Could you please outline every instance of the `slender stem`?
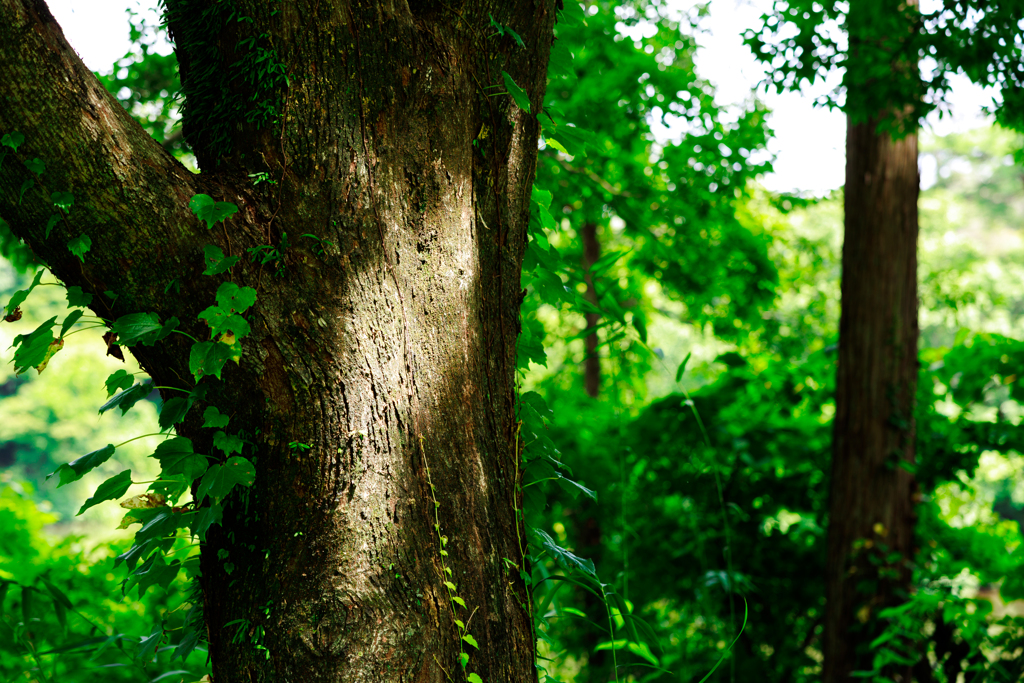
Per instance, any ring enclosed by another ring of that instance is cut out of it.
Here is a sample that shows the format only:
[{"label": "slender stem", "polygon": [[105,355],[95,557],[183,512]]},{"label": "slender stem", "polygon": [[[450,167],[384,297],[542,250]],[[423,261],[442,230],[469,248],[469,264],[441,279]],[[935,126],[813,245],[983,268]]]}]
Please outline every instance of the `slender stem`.
[{"label": "slender stem", "polygon": [[131,442],[144,438],[152,436],[157,436],[168,437],[173,435],[169,433],[158,432],[156,433],[149,433],[134,437],[118,444],[113,447],[119,448]]},{"label": "slender stem", "polygon": [[198,339],[191,335],[183,331],[177,329],[173,330],[173,331],[179,334],[181,334],[187,337],[192,340],[196,343],[200,343]]}]

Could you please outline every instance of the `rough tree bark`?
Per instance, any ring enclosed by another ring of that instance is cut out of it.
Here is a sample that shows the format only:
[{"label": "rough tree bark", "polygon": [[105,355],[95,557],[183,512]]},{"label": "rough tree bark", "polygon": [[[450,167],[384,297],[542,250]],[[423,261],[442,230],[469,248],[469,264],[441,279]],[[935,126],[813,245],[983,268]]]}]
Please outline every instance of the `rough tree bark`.
[{"label": "rough tree bark", "polygon": [[[897,140],[878,132],[879,118],[848,124],[841,314],[827,553],[824,683],[847,683],[853,670],[872,670],[868,645],[877,634],[879,610],[905,600],[909,593],[914,545],[914,480],[907,467],[914,462],[914,403],[917,380],[917,295],[918,175],[916,134],[909,134]],[[868,19],[865,7],[851,3],[849,20],[851,28]],[[910,681],[910,666],[888,673],[897,680]],[[856,101],[858,90],[848,87],[847,101]],[[852,60],[858,59],[851,40]]]},{"label": "rough tree bark", "polygon": [[[204,244],[243,257],[231,279],[259,290],[240,364],[229,364],[209,395],[254,442],[257,477],[247,508],[234,504],[202,550],[202,585],[215,681],[444,681],[461,674],[456,618],[466,622],[479,645],[468,667],[489,683],[536,680],[527,588],[506,561],[523,565],[518,515],[515,374],[520,272],[537,147],[538,122],[504,94],[503,70],[529,94],[534,112],[542,103],[556,1],[350,2],[343,0],[166,0],[185,92],[185,134],[204,172],[193,176],[138,127],[74,54],[42,0],[0,0],[0,132],[21,131],[27,141],[0,169],[0,214],[62,281],[95,294],[94,312],[108,320],[139,311],[179,317],[186,331],[204,333],[197,314],[212,303],[220,278],[201,276]],[[191,388],[187,343],[172,338],[136,354],[158,385]],[[31,157],[46,161],[43,192],[71,191],[76,198],[68,219],[43,235],[50,207],[37,189],[17,198]],[[192,216],[187,203],[198,192],[238,204],[240,212],[210,233]],[[438,492],[440,525],[465,611],[451,604],[444,589],[427,467]],[[268,655],[233,639],[225,624],[239,618],[263,627]],[[248,260],[246,248],[285,243],[282,260],[264,267]],[[202,405],[181,426],[201,452],[213,452],[200,429]],[[65,245],[82,232],[92,239],[83,264]],[[494,32],[489,15],[521,36],[526,48]],[[229,577],[217,552],[226,550],[235,569]],[[250,173],[275,180],[254,185]]]}]

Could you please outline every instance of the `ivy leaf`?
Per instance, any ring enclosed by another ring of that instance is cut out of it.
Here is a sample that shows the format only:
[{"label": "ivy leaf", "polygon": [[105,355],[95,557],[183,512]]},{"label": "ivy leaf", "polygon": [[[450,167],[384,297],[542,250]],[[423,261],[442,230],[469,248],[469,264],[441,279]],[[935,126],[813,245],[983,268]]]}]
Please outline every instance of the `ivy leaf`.
[{"label": "ivy leaf", "polygon": [[119,498],[124,495],[132,484],[131,470],[127,469],[101,483],[93,495],[88,499],[84,503],[76,515],[80,515],[88,509],[102,502]]},{"label": "ivy leaf", "polygon": [[531,113],[530,102],[528,97],[524,90],[517,85],[509,74],[505,71],[501,71],[502,76],[507,90],[517,105],[527,113]]},{"label": "ivy leaf", "polygon": [[162,331],[163,327],[156,313],[133,313],[118,318],[111,326],[111,331],[118,335],[117,343],[122,346],[129,346],[139,343],[150,345],[155,341],[155,337]]},{"label": "ivy leaf", "polygon": [[43,323],[28,335],[19,335],[15,337],[13,345],[17,347],[14,357],[15,374],[21,374],[31,367],[35,367],[41,364],[47,356],[51,344],[54,340],[52,329],[56,320],[56,315]]},{"label": "ivy leaf", "polygon": [[63,348],[65,343],[63,338],[58,338],[57,340],[51,341],[41,362],[36,367],[38,373],[43,372],[54,355]]},{"label": "ivy leaf", "polygon": [[190,529],[193,536],[199,537],[200,541],[205,541],[206,532],[214,523],[218,524],[222,521],[223,511],[222,506],[214,504],[206,507],[200,508],[197,512]]},{"label": "ivy leaf", "polygon": [[57,488],[78,480],[88,472],[107,461],[114,454],[115,448],[111,443],[105,447],[89,453],[69,463],[62,464],[53,472],[47,475],[47,480],[54,476],[59,474],[59,481]]},{"label": "ivy leaf", "polygon": [[25,141],[25,135],[17,131],[13,131],[4,135],[0,139],[0,145],[8,147],[17,152],[18,147]]},{"label": "ivy leaf", "polygon": [[208,229],[211,229],[216,222],[224,220],[238,211],[237,205],[229,202],[215,202],[210,196],[203,194],[197,194],[190,200],[189,205],[192,211],[199,219],[204,221]]},{"label": "ivy leaf", "polygon": [[206,245],[204,248],[204,261],[206,268],[203,273],[205,275],[217,275],[229,271],[232,266],[236,264],[239,259],[238,256],[225,257],[222,250],[218,247],[214,245]]},{"label": "ivy leaf", "polygon": [[462,636],[462,639],[470,645],[479,650],[479,646],[476,640],[472,635],[467,633]]},{"label": "ivy leaf", "polygon": [[35,275],[32,282],[28,288],[24,290],[19,290],[14,293],[5,308],[5,315],[10,315],[20,304],[24,302],[33,289],[39,284],[44,271],[41,268]]},{"label": "ivy leaf", "polygon": [[84,263],[84,254],[88,252],[91,248],[91,239],[84,233],[68,242],[68,249]]},{"label": "ivy leaf", "polygon": [[233,456],[222,465],[218,464],[211,466],[204,476],[197,491],[196,500],[201,503],[207,495],[217,501],[221,500],[237,485],[251,486],[255,479],[255,471],[253,465],[243,457]]},{"label": "ivy leaf", "polygon": [[50,233],[52,229],[60,220],[61,216],[59,213],[56,213],[51,215],[47,221],[45,228],[44,239],[48,238]]},{"label": "ivy leaf", "polygon": [[24,161],[26,167],[28,170],[36,175],[40,175],[44,172],[45,168],[45,163],[37,157],[33,159]]},{"label": "ivy leaf", "polygon": [[74,202],[73,194],[69,192],[62,192],[59,191],[51,193],[51,200],[54,205],[63,210],[66,211],[70,210]]},{"label": "ivy leaf", "polygon": [[227,434],[223,431],[217,431],[213,440],[214,447],[225,453],[225,455],[231,455],[232,452],[241,453],[244,443],[237,435],[231,435]]},{"label": "ivy leaf", "polygon": [[225,364],[231,357],[232,350],[230,346],[217,342],[202,342],[193,345],[190,354],[189,367],[197,382],[204,376],[213,375],[220,380],[220,374]]},{"label": "ivy leaf", "polygon": [[465,669],[467,665],[470,658],[469,653],[461,652],[459,656],[459,661],[462,668]]},{"label": "ivy leaf", "polygon": [[138,594],[141,599],[150,586],[159,586],[166,589],[178,574],[181,567],[180,561],[176,560],[168,564],[161,553],[155,553],[141,565],[134,570],[128,578],[122,591],[126,593],[134,587],[138,587]]},{"label": "ivy leaf", "polygon": [[27,190],[32,187],[34,183],[34,179],[30,177],[24,181],[20,187],[19,194],[19,199],[18,203],[21,204],[24,195]]},{"label": "ivy leaf", "polygon": [[134,376],[123,369],[120,369],[110,375],[105,381],[105,385],[108,398],[119,390],[123,390],[131,387],[134,383]]},{"label": "ivy leaf", "polygon": [[475,673],[469,673],[467,679],[468,683],[483,683],[482,678],[478,674],[474,672]]},{"label": "ivy leaf", "polygon": [[208,463],[206,456],[194,452],[192,443],[188,438],[178,436],[167,440],[158,446],[152,456],[161,463],[162,474],[173,475],[182,474],[191,481],[200,477],[207,471]]},{"label": "ivy leaf", "polygon": [[184,418],[193,403],[185,398],[173,397],[162,404],[159,414],[158,421],[161,431],[168,429],[174,425],[180,423]]},{"label": "ivy leaf", "polygon": [[86,307],[90,305],[93,299],[93,295],[88,293],[84,293],[81,287],[77,286],[68,287],[66,296],[68,301],[68,307]]},{"label": "ivy leaf", "polygon": [[145,382],[139,383],[132,386],[128,389],[119,393],[109,400],[99,409],[99,413],[102,414],[115,407],[119,407],[123,416],[139,401],[145,398],[152,390],[152,380],[146,380]]},{"label": "ivy leaf", "polygon": [[256,290],[250,287],[239,287],[230,281],[220,284],[216,296],[217,305],[229,312],[241,314],[256,302]]},{"label": "ivy leaf", "polygon": [[220,413],[220,411],[214,406],[210,406],[203,413],[204,422],[203,427],[206,428],[221,428],[226,427],[229,421],[229,416]]},{"label": "ivy leaf", "polygon": [[198,318],[206,322],[211,327],[211,335],[216,336],[228,332],[234,335],[236,339],[244,338],[252,331],[247,321],[239,315],[231,313],[227,310],[219,306],[211,306],[199,314]]},{"label": "ivy leaf", "polygon": [[85,311],[77,309],[71,312],[63,321],[59,337],[63,338],[67,331],[84,315]]}]

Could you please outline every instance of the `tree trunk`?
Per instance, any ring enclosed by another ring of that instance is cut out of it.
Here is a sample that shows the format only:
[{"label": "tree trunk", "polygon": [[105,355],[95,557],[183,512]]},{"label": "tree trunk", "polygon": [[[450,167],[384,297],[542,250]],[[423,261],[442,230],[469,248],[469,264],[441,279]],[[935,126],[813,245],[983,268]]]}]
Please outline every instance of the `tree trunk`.
[{"label": "tree trunk", "polygon": [[[877,634],[879,610],[905,600],[909,593],[914,542],[913,477],[909,471],[914,460],[914,401],[917,377],[917,310],[916,267],[918,175],[916,135],[910,134],[897,141],[877,132],[878,119],[848,124],[841,318],[829,516],[823,682],[847,683],[853,670],[872,670],[872,656],[867,647]],[[888,673],[897,680],[909,682],[910,667]]]},{"label": "tree trunk", "polygon": [[[537,148],[538,121],[505,95],[504,71],[528,93],[534,113],[542,103],[556,2],[403,2],[166,0],[183,82],[185,134],[204,172],[193,176],[138,127],[76,57],[41,0],[0,0],[0,132],[21,131],[26,143],[0,167],[0,213],[60,280],[95,294],[94,311],[108,320],[139,311],[179,317],[182,329],[201,339],[207,326],[197,319],[225,276],[203,276],[203,246],[211,243],[241,258],[230,279],[259,291],[240,363],[228,365],[206,396],[247,440],[257,479],[248,497],[236,499],[201,550],[202,583],[214,681],[464,681],[459,652],[470,654],[468,669],[489,683],[536,680],[528,591],[514,566],[524,566],[516,452],[515,338],[519,328],[519,282]],[[192,389],[187,340],[175,336],[135,353],[158,385]],[[192,215],[187,202],[197,192],[238,204],[240,212],[210,232]],[[45,236],[49,192],[70,190],[76,199],[67,219]],[[204,403],[194,408],[178,431],[192,438],[198,452],[215,452],[201,418]],[[46,162],[43,181],[18,201],[27,158]],[[264,265],[250,261],[246,249],[276,246],[281,256]],[[93,245],[81,264],[65,245],[82,232]],[[454,620],[464,622],[480,648],[467,647]],[[443,581],[454,581],[465,608],[450,600]],[[523,38],[496,35],[489,16]],[[447,556],[435,530],[435,509]]]},{"label": "tree trunk", "polygon": [[[581,233],[583,248],[582,264],[584,269],[584,275],[587,286],[586,298],[591,304],[598,305],[598,298],[590,268],[600,257],[600,243],[597,236],[597,223],[587,222],[582,226]],[[598,352],[598,336],[596,330],[585,337],[584,379],[585,383],[585,390],[590,397],[597,398],[600,390],[601,372],[600,358]],[[588,311],[585,315],[587,329],[596,328],[601,318],[600,314]]]}]

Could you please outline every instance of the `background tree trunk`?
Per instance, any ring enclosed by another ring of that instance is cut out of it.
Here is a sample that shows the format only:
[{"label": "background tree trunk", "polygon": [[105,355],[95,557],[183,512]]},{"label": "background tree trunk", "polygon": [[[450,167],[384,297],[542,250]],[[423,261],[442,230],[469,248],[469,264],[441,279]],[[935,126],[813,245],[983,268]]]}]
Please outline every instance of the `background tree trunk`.
[{"label": "background tree trunk", "polygon": [[[914,463],[914,402],[917,379],[917,302],[916,269],[918,175],[916,134],[895,141],[877,131],[878,119],[848,125],[841,314],[833,456],[829,508],[824,683],[847,683],[851,671],[872,669],[868,645],[876,634],[878,611],[908,597],[914,546],[913,475],[901,466]],[[909,666],[900,675],[896,680],[909,681]],[[887,559],[892,552],[899,556],[898,562]]]},{"label": "background tree trunk", "polygon": [[[581,235],[583,247],[583,257],[582,262],[587,286],[586,299],[596,306],[598,302],[598,297],[590,270],[593,265],[600,257],[600,244],[597,234],[597,223],[587,222],[581,227]],[[590,397],[595,398],[599,396],[601,377],[601,364],[598,349],[599,340],[596,330],[585,338],[584,379],[586,392]],[[587,328],[595,328],[601,320],[600,314],[591,312],[585,314]]]},{"label": "background tree trunk", "polygon": [[[248,442],[258,477],[249,495],[235,498],[202,550],[202,585],[215,681],[441,681],[465,678],[458,654],[470,654],[468,669],[489,683],[536,680],[529,598],[517,568],[524,564],[515,443],[515,338],[518,331],[519,282],[537,145],[538,121],[504,94],[503,70],[528,93],[534,112],[542,105],[555,2],[378,3],[314,0],[291,2],[167,0],[168,16],[181,67],[186,137],[204,171],[194,177],[145,135],[72,53],[42,0],[0,0],[0,132],[24,132],[25,145],[0,168],[0,213],[61,280],[96,295],[95,312],[108,319],[142,311],[181,318],[183,329],[202,339],[206,325],[196,320],[224,278],[201,276],[206,243],[243,257],[230,279],[259,290],[240,364],[229,364],[207,395]],[[187,341],[174,339],[136,353],[157,384],[192,389]],[[210,233],[188,212],[188,199],[199,191],[240,206],[239,213]],[[45,235],[49,191],[72,190],[76,202],[67,220]],[[41,193],[17,197],[27,171],[19,161],[38,156],[48,163]],[[214,453],[197,405],[180,429],[201,452]],[[249,260],[245,250],[263,245],[277,247],[280,257],[264,265]],[[93,240],[83,265],[65,247],[79,232]],[[494,32],[490,17],[521,35],[526,47]],[[464,621],[480,649],[462,642],[454,620]],[[444,581],[453,581],[466,608],[451,602]],[[435,530],[435,501],[446,558]]]}]

